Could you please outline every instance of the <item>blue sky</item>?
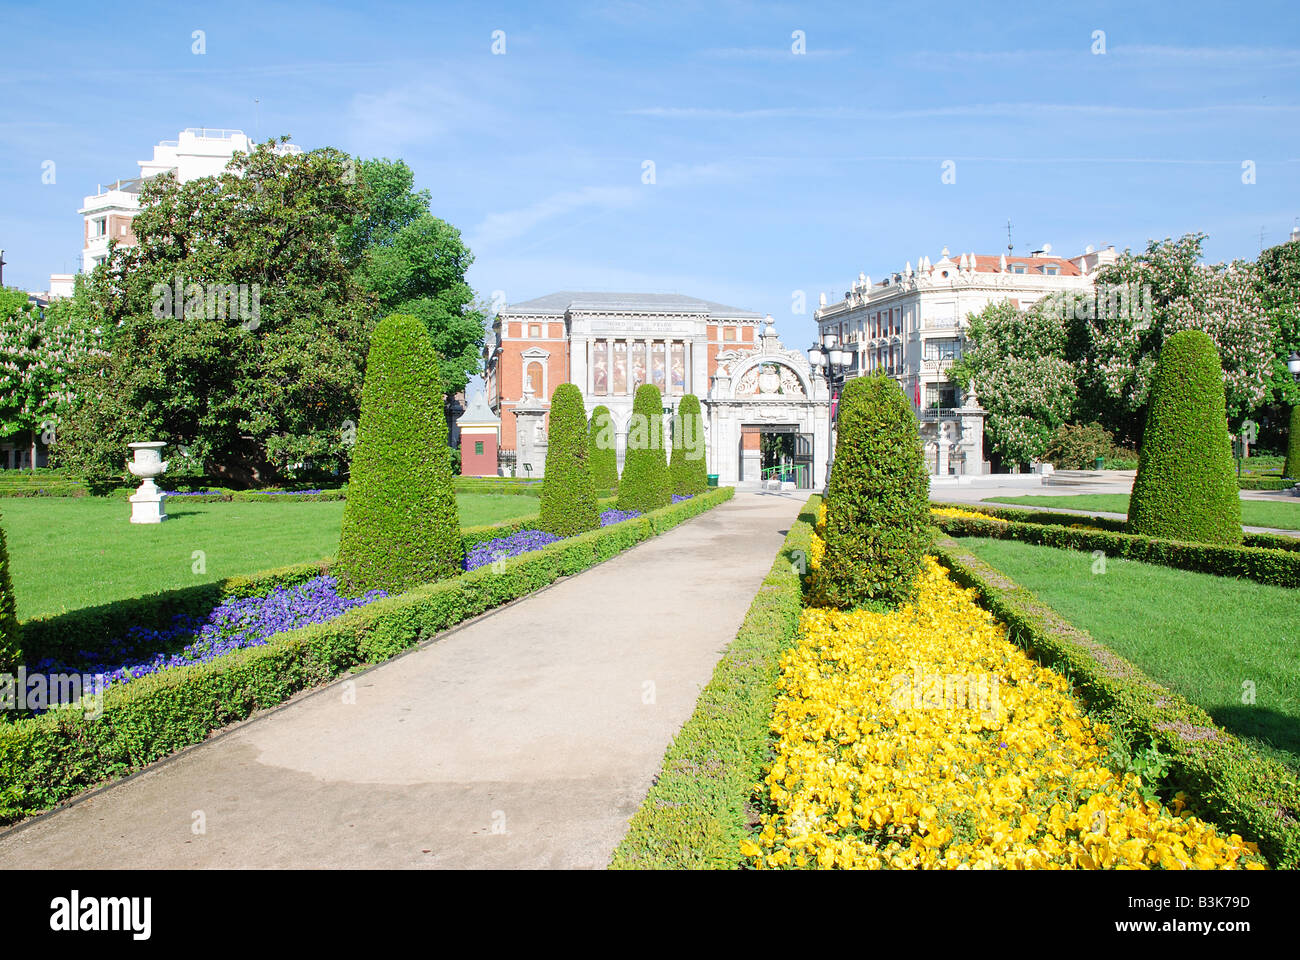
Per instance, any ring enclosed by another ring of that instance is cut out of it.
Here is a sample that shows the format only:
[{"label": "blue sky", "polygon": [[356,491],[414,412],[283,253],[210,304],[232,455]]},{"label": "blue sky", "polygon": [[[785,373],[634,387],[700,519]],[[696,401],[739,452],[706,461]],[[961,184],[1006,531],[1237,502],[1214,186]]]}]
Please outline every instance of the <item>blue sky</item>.
[{"label": "blue sky", "polygon": [[[97,4],[0,4],[9,55],[0,67],[0,244],[6,251],[5,283],[37,290],[78,263],[81,200],[99,184],[135,174],[155,143],[188,126],[237,127],[264,137],[286,133],[306,149],[329,144],[362,156],[403,157],[432,194],[434,212],[460,228],[477,258],[469,279],[481,295],[516,302],[564,288],[680,292],[773,314],[787,345],[807,344],[819,290],[836,300],[862,270],[877,278],[943,248],[994,254],[1006,248],[1008,217],[1017,253],[1051,242],[1055,252],[1073,256],[1087,244],[1143,247],[1148,239],[1204,230],[1209,260],[1249,257],[1284,239],[1300,213],[1300,14],[1295,4],[1122,3],[934,4],[622,3],[302,4],[133,5],[117,14]],[[205,30],[206,53],[192,53],[192,31]],[[56,161],[56,183],[40,181],[45,160]],[[1244,160],[1255,162],[1256,183],[1242,184]],[[807,292],[807,313],[794,313],[794,291]],[[804,31],[806,54],[792,52],[793,32]],[[505,55],[491,53],[496,30],[505,33]],[[956,183],[942,183],[943,162],[953,161]],[[655,184],[642,183],[646,160],[655,163]],[[1105,54],[1093,54],[1097,30],[1105,32]]]}]

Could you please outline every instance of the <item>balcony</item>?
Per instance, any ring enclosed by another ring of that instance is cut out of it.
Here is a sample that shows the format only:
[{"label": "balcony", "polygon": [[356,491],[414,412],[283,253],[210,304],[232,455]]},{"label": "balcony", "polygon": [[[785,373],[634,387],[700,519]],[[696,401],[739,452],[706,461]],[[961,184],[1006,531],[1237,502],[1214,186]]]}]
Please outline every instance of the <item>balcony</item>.
[{"label": "balcony", "polygon": [[942,407],[935,407],[919,411],[918,416],[921,421],[935,421],[955,419],[959,416],[959,412],[960,408]]}]

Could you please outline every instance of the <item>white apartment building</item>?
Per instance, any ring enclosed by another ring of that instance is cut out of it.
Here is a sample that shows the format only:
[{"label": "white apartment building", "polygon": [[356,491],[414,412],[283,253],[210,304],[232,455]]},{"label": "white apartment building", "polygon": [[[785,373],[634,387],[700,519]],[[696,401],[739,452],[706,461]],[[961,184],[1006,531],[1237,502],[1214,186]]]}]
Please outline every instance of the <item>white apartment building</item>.
[{"label": "white apartment building", "polygon": [[1060,292],[1091,293],[1095,270],[1117,259],[1113,246],[1098,251],[1089,246],[1082,255],[1068,259],[1052,255],[1050,244],[1028,256],[993,256],[962,253],[954,260],[946,247],[933,264],[927,256],[876,283],[863,273],[840,302],[828,305],[824,292],[815,318],[824,343],[829,335],[852,356],[847,377],[882,371],[896,379],[917,410],[930,472],[941,476],[982,473],[990,469],[983,452],[983,412],[974,396],[963,397],[960,387],[949,380],[948,371],[961,354],[970,316],[994,302],[1009,300],[1023,310],[1046,295]]},{"label": "white apartment building", "polygon": [[[116,240],[120,246],[136,243],[130,224],[139,208],[139,192],[143,180],[163,173],[174,172],[179,183],[184,183],[203,177],[220,174],[237,152],[250,153],[255,144],[242,130],[187,127],[175,140],[165,140],[154,146],[152,159],[138,161],[139,175],[135,178],[119,180],[105,188],[101,185],[97,193],[86,197],[79,212],[84,222],[84,240],[81,270],[88,273],[107,259],[109,240]],[[300,153],[302,148],[292,144],[281,144],[276,152]]]}]

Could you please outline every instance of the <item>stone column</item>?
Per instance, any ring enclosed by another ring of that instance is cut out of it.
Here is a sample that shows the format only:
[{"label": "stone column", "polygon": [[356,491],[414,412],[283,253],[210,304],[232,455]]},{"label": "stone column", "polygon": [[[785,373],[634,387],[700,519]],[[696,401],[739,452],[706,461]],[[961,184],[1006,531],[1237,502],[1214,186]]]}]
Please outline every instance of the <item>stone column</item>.
[{"label": "stone column", "polygon": [[625,364],[626,366],[625,385],[626,396],[634,396],[635,392],[634,377],[633,348],[633,339],[629,337],[625,338],[626,348],[626,355]]}]

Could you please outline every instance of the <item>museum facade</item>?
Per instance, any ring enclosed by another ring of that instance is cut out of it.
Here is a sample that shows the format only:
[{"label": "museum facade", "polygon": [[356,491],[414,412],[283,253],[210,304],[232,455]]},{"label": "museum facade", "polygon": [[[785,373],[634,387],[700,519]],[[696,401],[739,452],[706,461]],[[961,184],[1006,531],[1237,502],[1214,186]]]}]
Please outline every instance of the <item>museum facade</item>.
[{"label": "museum facade", "polygon": [[661,389],[666,427],[682,396],[691,393],[702,400],[707,466],[721,484],[759,482],[764,471],[805,487],[824,485],[829,438],[829,389],[800,350],[787,350],[776,335],[770,316],[678,294],[562,292],[506,307],[497,314],[485,352],[485,385],[488,404],[500,420],[499,472],[540,477],[544,463],[547,411],[555,387],[568,381],[581,387],[588,417],[598,405],[608,407],[615,425],[620,466],[623,458],[636,388],[647,382]]}]

